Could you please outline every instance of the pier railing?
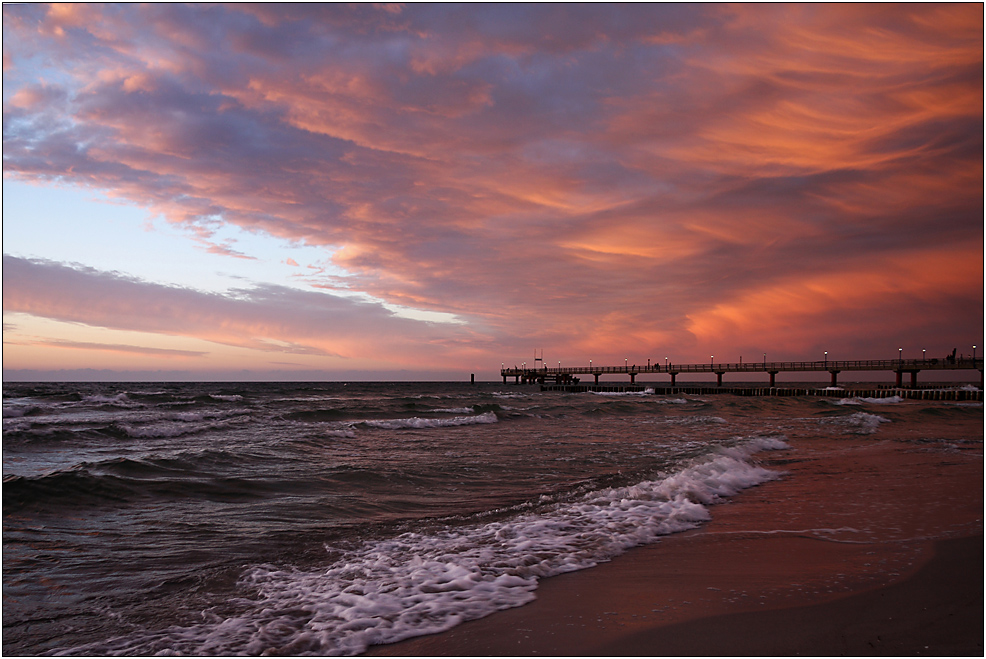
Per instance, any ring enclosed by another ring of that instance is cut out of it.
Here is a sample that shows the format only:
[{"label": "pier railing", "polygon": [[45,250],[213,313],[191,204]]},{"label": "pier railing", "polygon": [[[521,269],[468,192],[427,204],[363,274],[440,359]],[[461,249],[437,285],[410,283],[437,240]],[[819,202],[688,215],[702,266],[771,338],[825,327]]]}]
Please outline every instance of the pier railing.
[{"label": "pier railing", "polygon": [[697,364],[657,364],[645,365],[556,367],[544,366],[539,368],[525,367],[506,367],[501,370],[501,375],[513,377],[526,374],[571,375],[587,374],[670,373],[765,372],[856,371],[893,371],[983,369],[983,359],[958,358],[954,360],[942,359],[841,360],[829,360],[778,362],[703,363]]},{"label": "pier railing", "polygon": [[724,373],[766,373],[770,375],[770,384],[774,386],[776,374],[783,372],[827,372],[831,374],[832,385],[836,384],[837,374],[844,371],[890,371],[896,373],[899,387],[902,373],[910,373],[912,387],[916,385],[917,373],[924,370],[979,370],[982,375],[984,362],[982,358],[950,357],[941,359],[827,360],[808,361],[719,363],[711,360],[707,363],[679,364],[674,363],[638,365],[629,363],[622,366],[565,366],[551,367],[546,365],[535,368],[527,365],[501,368],[501,375],[506,383],[507,377],[513,377],[519,382],[573,382],[576,375],[593,375],[597,383],[601,375],[626,374],[633,383],[637,374],[658,373],[670,374],[672,385],[677,375],[683,373],[715,373],[721,386]]}]

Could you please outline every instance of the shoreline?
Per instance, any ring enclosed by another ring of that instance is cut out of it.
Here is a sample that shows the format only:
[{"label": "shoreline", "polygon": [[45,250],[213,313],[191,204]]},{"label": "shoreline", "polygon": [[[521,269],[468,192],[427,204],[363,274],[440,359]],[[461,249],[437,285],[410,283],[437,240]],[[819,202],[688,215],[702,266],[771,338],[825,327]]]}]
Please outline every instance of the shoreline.
[{"label": "shoreline", "polygon": [[703,526],[630,551],[595,567],[542,580],[533,603],[462,624],[446,632],[369,648],[372,656],[585,655],[917,655],[983,655],[983,451],[981,436],[963,444],[887,439],[880,433],[841,439],[788,440],[791,449],[755,455],[762,465],[788,473],[783,477],[742,492],[711,509],[712,519]]}]

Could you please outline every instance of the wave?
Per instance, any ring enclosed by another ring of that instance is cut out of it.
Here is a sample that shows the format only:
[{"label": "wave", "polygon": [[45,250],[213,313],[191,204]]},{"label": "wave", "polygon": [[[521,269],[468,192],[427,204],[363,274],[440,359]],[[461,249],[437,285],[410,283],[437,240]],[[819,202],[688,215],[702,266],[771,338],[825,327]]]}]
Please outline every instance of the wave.
[{"label": "wave", "polygon": [[224,418],[214,421],[202,423],[194,423],[193,420],[203,420],[209,417],[194,414],[190,414],[188,420],[163,421],[140,425],[121,423],[115,425],[126,437],[143,439],[176,437],[185,436],[247,423],[251,422],[251,416],[243,415],[230,418]]},{"label": "wave", "polygon": [[122,392],[115,395],[106,395],[96,394],[86,395],[82,397],[80,402],[84,404],[91,405],[129,408],[143,406],[143,403],[131,399],[127,392]]},{"label": "wave", "polygon": [[70,468],[38,476],[7,475],[3,479],[3,505],[5,512],[28,510],[80,509],[91,510],[93,506],[126,505],[147,499],[166,500],[201,498],[222,501],[253,499],[264,496],[267,487],[256,480],[232,477],[222,477],[202,472],[200,467],[207,464],[227,465],[243,459],[220,451],[201,453],[188,459],[180,458],[135,460],[122,458],[108,461],[81,463]]},{"label": "wave", "polygon": [[858,412],[851,415],[822,419],[821,423],[836,425],[845,429],[852,434],[858,434],[862,435],[873,434],[877,432],[881,424],[891,422],[891,420],[880,416],[863,412]]},{"label": "wave", "polygon": [[221,401],[226,402],[235,402],[243,400],[243,396],[238,394],[209,394],[208,397],[212,399]]},{"label": "wave", "polygon": [[635,397],[646,396],[655,394],[655,389],[651,388],[646,388],[642,391],[618,392],[594,391],[586,392],[593,395],[615,397],[621,397],[628,396]]},{"label": "wave", "polygon": [[874,404],[894,404],[904,402],[904,398],[895,395],[890,397],[882,398],[860,397],[844,398],[834,402],[837,405],[858,405],[863,403]]},{"label": "wave", "polygon": [[230,602],[235,611],[223,617],[211,613],[208,622],[106,641],[73,650],[82,653],[123,654],[169,653],[186,654],[307,654],[354,655],[365,651],[369,646],[447,630],[460,623],[532,601],[540,578],[594,566],[638,545],[652,542],[664,535],[694,528],[711,518],[707,506],[747,488],[779,477],[781,473],[760,467],[749,458],[758,451],[789,448],[779,437],[751,437],[730,448],[721,447],[687,464],[675,473],[629,486],[595,490],[569,501],[552,503],[537,510],[486,523],[451,528],[431,534],[406,533],[393,538],[369,541],[355,549],[326,548],[341,557],[329,566],[308,570],[262,565],[247,570],[239,585],[251,594]]},{"label": "wave", "polygon": [[369,427],[385,429],[417,429],[498,423],[498,419],[495,413],[491,411],[472,416],[458,416],[450,418],[424,418],[416,417],[396,419],[363,420],[361,424]]},{"label": "wave", "polygon": [[2,413],[2,418],[19,418],[35,414],[39,414],[42,410],[41,406],[33,404],[12,404],[8,406],[4,406]]},{"label": "wave", "polygon": [[723,418],[718,416],[702,415],[669,417],[660,420],[661,423],[672,425],[681,425],[686,426],[710,424],[724,424],[729,423]]},{"label": "wave", "polygon": [[287,420],[305,422],[329,422],[352,417],[353,411],[335,408],[324,408],[322,409],[302,410],[290,412],[283,414],[283,418]]}]

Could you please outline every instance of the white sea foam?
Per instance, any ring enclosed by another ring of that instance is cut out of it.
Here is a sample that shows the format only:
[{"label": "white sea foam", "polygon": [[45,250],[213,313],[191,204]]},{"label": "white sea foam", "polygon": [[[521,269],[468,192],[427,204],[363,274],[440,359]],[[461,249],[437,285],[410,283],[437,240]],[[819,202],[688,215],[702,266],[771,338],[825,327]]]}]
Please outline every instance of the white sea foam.
[{"label": "white sea foam", "polygon": [[904,398],[895,395],[890,397],[883,398],[867,397],[863,397],[843,398],[837,401],[832,401],[837,405],[860,405],[864,403],[871,404],[894,404],[904,402]]},{"label": "white sea foam", "polygon": [[882,423],[888,423],[892,420],[880,416],[863,412],[858,412],[845,416],[823,419],[821,423],[836,425],[848,430],[851,434],[871,434],[876,433]]},{"label": "white sea foam", "polygon": [[590,394],[601,396],[610,396],[614,397],[627,396],[640,396],[653,395],[656,391],[652,388],[646,388],[642,391],[615,392],[599,391],[589,391]]},{"label": "white sea foam", "polygon": [[527,393],[499,392],[492,392],[492,396],[499,398],[531,398],[532,394]]},{"label": "white sea foam", "polygon": [[469,414],[475,411],[470,407],[457,407],[455,408],[438,408],[432,411],[438,413],[468,414]]},{"label": "white sea foam", "polygon": [[153,423],[145,425],[119,424],[120,428],[129,436],[135,438],[157,438],[176,437],[193,434],[209,430],[224,428],[237,424],[247,423],[252,419],[248,416],[244,415],[212,422],[202,423],[193,423],[186,421],[176,422],[168,421]]},{"label": "white sea foam", "polygon": [[369,420],[362,422],[367,426],[385,429],[416,429],[484,424],[489,424],[499,422],[494,412],[487,412],[482,414],[471,416],[458,416],[450,418],[424,418],[416,417],[396,419]]},{"label": "white sea foam", "polygon": [[895,404],[904,402],[904,398],[895,395],[890,397],[882,398],[873,398],[867,397],[859,398],[860,401],[871,404]]},{"label": "white sea foam", "polygon": [[762,468],[748,460],[756,451],[788,448],[778,437],[752,437],[694,460],[675,473],[629,486],[592,491],[574,500],[558,502],[504,520],[449,529],[435,534],[405,533],[394,538],[370,541],[356,550],[345,551],[335,563],[319,569],[301,570],[270,565],[255,566],[244,575],[240,585],[253,594],[231,603],[239,612],[223,619],[215,615],[200,624],[79,649],[115,654],[161,653],[202,654],[293,654],[350,655],[364,652],[368,646],[446,630],[460,623],[532,601],[539,578],[586,568],[662,536],[696,527],[711,517],[706,506],[743,489],[779,477],[779,473]]},{"label": "white sea foam", "polygon": [[8,406],[5,404],[2,411],[2,418],[20,418],[32,412],[40,410],[39,405],[29,404],[12,404]]},{"label": "white sea foam", "polygon": [[83,397],[81,402],[84,403],[105,404],[117,406],[129,407],[134,405],[134,404],[125,392],[113,396],[95,395],[91,395]]}]

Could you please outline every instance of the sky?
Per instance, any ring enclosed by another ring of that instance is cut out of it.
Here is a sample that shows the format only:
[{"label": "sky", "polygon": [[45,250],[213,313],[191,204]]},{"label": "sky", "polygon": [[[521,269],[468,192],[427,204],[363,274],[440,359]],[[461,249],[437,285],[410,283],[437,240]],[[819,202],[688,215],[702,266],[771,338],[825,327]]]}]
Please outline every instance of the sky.
[{"label": "sky", "polygon": [[530,5],[370,4],[350,5],[4,4],[3,14],[3,379],[188,380],[493,380],[501,367],[533,362],[536,349],[549,366],[674,362],[874,359],[966,354],[983,345],[983,5],[979,4]]}]

